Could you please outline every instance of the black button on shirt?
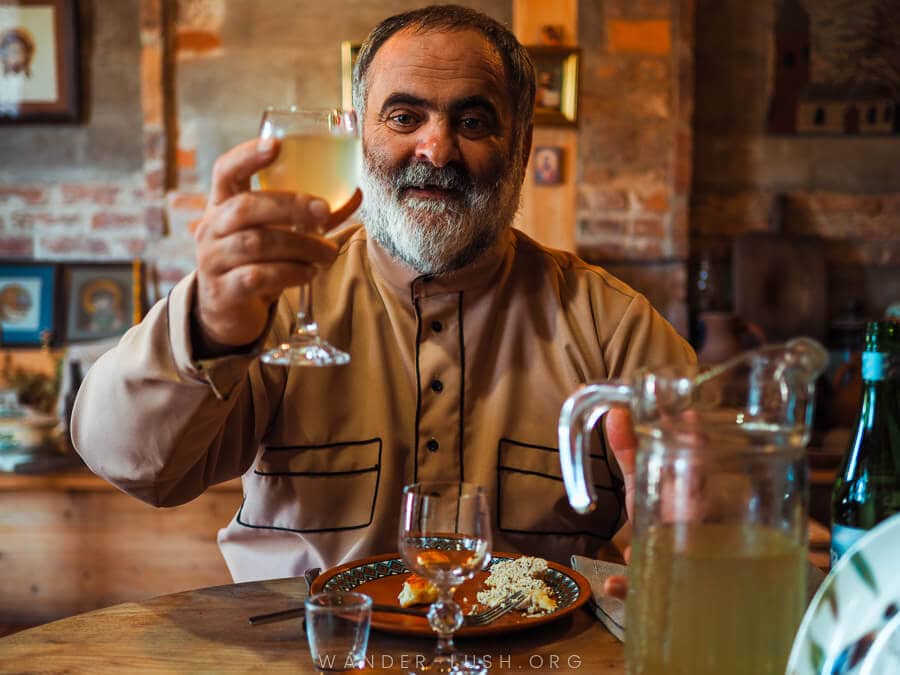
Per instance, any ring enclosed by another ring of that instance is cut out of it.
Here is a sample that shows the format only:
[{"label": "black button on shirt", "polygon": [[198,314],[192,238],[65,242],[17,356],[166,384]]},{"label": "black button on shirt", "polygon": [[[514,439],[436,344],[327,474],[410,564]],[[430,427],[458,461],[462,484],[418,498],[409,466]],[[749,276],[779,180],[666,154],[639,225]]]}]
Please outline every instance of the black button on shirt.
[{"label": "black button on shirt", "polygon": [[431,326],[432,330],[435,332],[441,332],[442,330],[442,323],[439,321],[432,321]]},{"label": "black button on shirt", "polygon": [[439,444],[437,440],[432,437],[426,444],[427,450],[431,452],[436,452],[439,448]]},{"label": "black button on shirt", "polygon": [[443,390],[443,385],[441,381],[436,379],[431,382],[431,388],[434,392],[439,393]]}]

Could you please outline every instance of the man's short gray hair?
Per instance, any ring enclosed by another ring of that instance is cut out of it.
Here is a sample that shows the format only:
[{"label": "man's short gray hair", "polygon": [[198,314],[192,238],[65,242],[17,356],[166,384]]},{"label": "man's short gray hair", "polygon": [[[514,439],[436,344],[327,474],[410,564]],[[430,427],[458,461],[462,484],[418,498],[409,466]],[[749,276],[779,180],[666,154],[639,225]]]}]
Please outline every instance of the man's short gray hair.
[{"label": "man's short gray hair", "polygon": [[391,36],[404,29],[420,33],[435,31],[453,31],[474,30],[482,34],[494,47],[502,58],[506,72],[505,79],[508,84],[512,109],[516,113],[517,121],[513,128],[513,147],[518,148],[524,139],[526,130],[532,125],[536,89],[534,67],[528,52],[511,31],[494,19],[472,9],[455,5],[433,5],[393,16],[384,20],[373,29],[361,46],[354,68],[353,77],[353,103],[360,116],[364,116],[368,89],[367,73],[376,53]]}]

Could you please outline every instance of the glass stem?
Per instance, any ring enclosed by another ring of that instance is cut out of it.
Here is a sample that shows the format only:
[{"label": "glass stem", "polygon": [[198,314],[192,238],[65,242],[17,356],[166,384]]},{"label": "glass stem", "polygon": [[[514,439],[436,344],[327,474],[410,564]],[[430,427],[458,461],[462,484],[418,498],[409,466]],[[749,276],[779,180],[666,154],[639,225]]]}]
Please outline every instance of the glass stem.
[{"label": "glass stem", "polygon": [[317,325],[313,317],[310,285],[307,283],[300,285],[298,289],[298,308],[296,318],[296,325],[294,333],[295,338],[300,339],[309,339],[309,337],[317,335]]},{"label": "glass stem", "polygon": [[437,634],[438,638],[436,649],[436,658],[451,657],[454,650],[453,634],[462,624],[463,617],[461,609],[453,598],[455,587],[439,589],[439,598],[431,607],[428,617],[432,628]]}]

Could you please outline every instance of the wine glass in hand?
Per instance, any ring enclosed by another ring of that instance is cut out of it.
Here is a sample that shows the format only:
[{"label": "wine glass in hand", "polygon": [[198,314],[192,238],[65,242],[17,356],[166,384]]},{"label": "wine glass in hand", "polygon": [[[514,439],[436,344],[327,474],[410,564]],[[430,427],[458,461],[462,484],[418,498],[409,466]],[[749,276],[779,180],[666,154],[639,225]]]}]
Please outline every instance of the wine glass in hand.
[{"label": "wine glass in hand", "polygon": [[439,592],[438,599],[432,604],[428,614],[429,623],[438,636],[435,658],[420,672],[429,673],[486,673],[486,665],[471,657],[454,657],[453,634],[463,623],[462,610],[453,598],[456,589],[490,562],[491,537],[489,513],[486,493],[482,487],[464,482],[425,482],[406,486],[403,491],[399,537],[399,551],[408,568],[436,586]]},{"label": "wine glass in hand", "polygon": [[[357,185],[361,161],[361,150],[357,119],[353,111],[331,110],[305,110],[292,108],[267,108],[263,114],[260,130],[260,139],[278,138],[281,150],[276,160],[257,174],[262,190],[301,192],[323,198],[330,204],[333,216],[328,225],[334,225],[349,214],[359,202]],[[299,288],[299,303],[295,326],[289,340],[264,353],[261,358],[264,363],[287,366],[322,366],[347,364],[350,359],[349,354],[331,345],[320,337],[312,312],[310,285],[306,283]]]}]

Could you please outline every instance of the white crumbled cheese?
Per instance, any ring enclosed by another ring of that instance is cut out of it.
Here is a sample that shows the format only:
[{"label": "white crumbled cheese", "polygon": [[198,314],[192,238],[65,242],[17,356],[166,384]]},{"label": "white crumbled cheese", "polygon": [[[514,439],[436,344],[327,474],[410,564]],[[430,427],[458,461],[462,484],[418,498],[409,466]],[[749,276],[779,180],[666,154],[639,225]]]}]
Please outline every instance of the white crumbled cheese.
[{"label": "white crumbled cheese", "polygon": [[551,590],[542,578],[547,569],[547,561],[541,558],[526,556],[510,560],[498,562],[491,566],[489,575],[485,582],[485,589],[477,593],[478,603],[492,607],[499,605],[508,596],[520,590],[525,592],[527,596],[519,608],[529,616],[537,616],[549,613],[555,610],[558,605],[552,595]]}]

